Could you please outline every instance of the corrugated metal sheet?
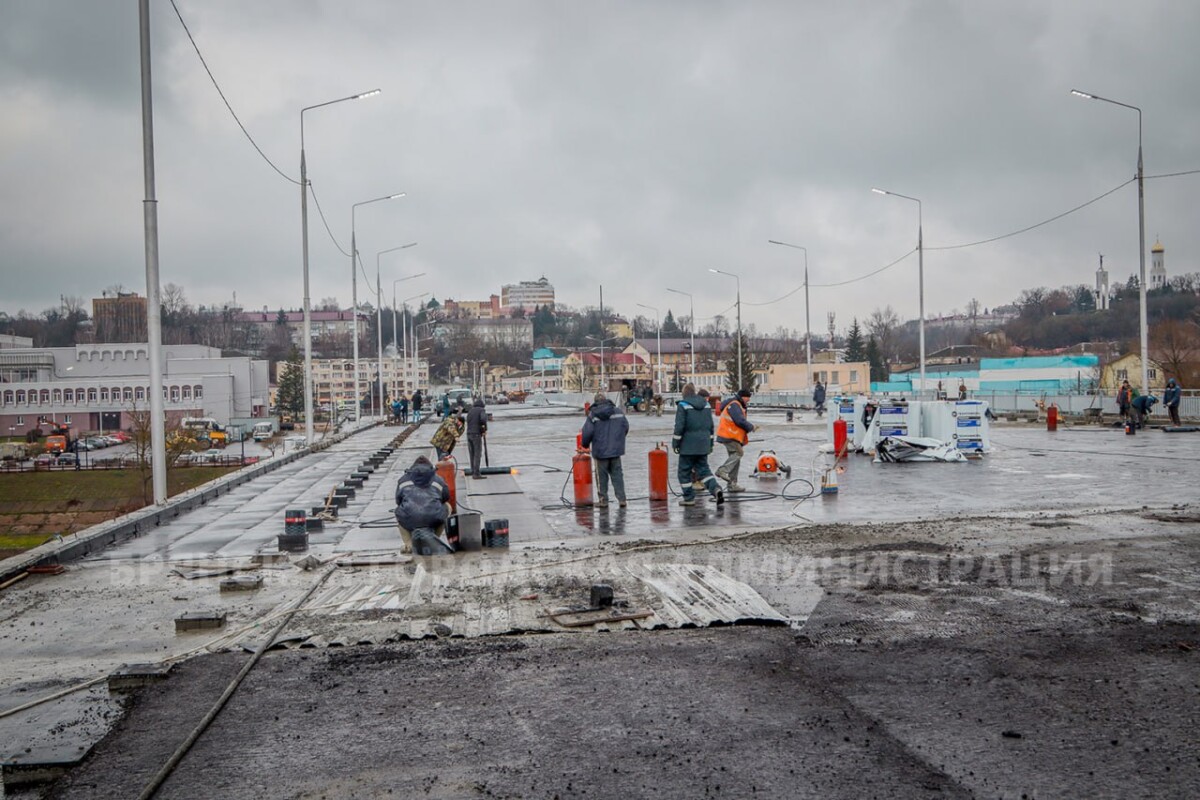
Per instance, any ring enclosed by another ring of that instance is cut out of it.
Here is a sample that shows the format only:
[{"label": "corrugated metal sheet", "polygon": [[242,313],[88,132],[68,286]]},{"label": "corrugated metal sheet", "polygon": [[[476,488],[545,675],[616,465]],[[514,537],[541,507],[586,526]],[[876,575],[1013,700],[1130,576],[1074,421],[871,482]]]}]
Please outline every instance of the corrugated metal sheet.
[{"label": "corrugated metal sheet", "polygon": [[[297,617],[293,627],[305,635],[294,635],[278,646],[292,648],[346,646],[442,636],[473,637],[527,632],[644,630],[742,624],[787,624],[789,620],[763,599],[753,588],[708,565],[667,563],[617,567],[610,570],[550,568],[534,573],[519,573],[502,580],[472,579],[455,573],[439,574],[417,564],[410,581],[392,572],[384,573],[390,581],[355,580],[369,569],[345,576],[353,580],[327,587]],[[644,609],[653,613],[645,619],[602,622],[586,627],[566,629],[545,616],[548,610],[586,605],[591,583],[612,583],[622,611]]]}]

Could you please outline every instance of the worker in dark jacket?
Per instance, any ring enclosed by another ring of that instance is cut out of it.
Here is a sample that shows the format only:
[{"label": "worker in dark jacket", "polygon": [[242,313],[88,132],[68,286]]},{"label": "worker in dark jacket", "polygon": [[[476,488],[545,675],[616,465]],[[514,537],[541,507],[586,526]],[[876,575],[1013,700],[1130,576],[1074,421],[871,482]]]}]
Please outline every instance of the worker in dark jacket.
[{"label": "worker in dark jacket", "polygon": [[1138,428],[1144,428],[1146,419],[1151,412],[1154,405],[1158,402],[1158,398],[1151,394],[1140,395],[1133,400],[1132,405],[1135,417],[1135,423]]},{"label": "worker in dark jacket", "polygon": [[819,379],[814,387],[813,396],[814,407],[819,417],[825,412],[826,393],[826,389]]},{"label": "worker in dark jacket", "polygon": [[449,489],[427,457],[419,455],[398,482],[395,494],[396,506],[394,512],[403,542],[403,552],[412,552],[413,532],[419,529],[426,529],[440,535],[450,514],[450,496]]},{"label": "worker in dark jacket", "polygon": [[749,389],[741,389],[736,395],[723,403],[720,409],[716,440],[725,446],[727,453],[727,459],[716,471],[717,477],[727,481],[727,490],[732,493],[744,492],[744,487],[737,483],[740,464],[749,433],[755,430],[755,426],[746,417],[747,405],[752,394]]},{"label": "worker in dark jacket", "polygon": [[582,430],[582,446],[590,449],[596,468],[598,491],[597,507],[604,508],[608,505],[607,493],[610,478],[620,508],[627,505],[621,458],[625,454],[626,438],[629,428],[628,419],[604,393],[596,394]]},{"label": "worker in dark jacket", "polygon": [[688,383],[683,387],[682,398],[677,404],[672,444],[672,448],[678,456],[677,476],[682,490],[681,505],[690,506],[695,504],[695,489],[693,485],[693,471],[719,505],[723,504],[724,496],[715,477],[711,473],[706,457],[713,449],[713,415],[711,409],[697,393],[694,384]]},{"label": "worker in dark jacket", "polygon": [[483,452],[483,441],[487,433],[487,414],[482,397],[476,397],[467,416],[467,434],[470,462],[470,475],[476,479],[483,479],[480,470],[480,462]]},{"label": "worker in dark jacket", "polygon": [[1163,396],[1163,402],[1168,411],[1173,426],[1180,426],[1179,408],[1181,400],[1181,389],[1176,380],[1172,378],[1169,380]]}]

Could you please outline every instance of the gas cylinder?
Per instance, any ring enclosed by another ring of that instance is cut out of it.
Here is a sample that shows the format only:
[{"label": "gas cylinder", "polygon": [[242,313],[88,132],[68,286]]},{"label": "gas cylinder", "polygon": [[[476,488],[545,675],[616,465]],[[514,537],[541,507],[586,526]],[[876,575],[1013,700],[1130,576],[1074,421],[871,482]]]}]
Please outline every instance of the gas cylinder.
[{"label": "gas cylinder", "polygon": [[668,472],[669,468],[667,450],[660,444],[648,453],[649,469],[649,500],[654,501],[668,500]]},{"label": "gas cylinder", "polygon": [[448,456],[438,461],[436,468],[437,475],[446,483],[449,490],[451,511],[453,513],[457,513],[456,497],[456,468],[455,461]]},{"label": "gas cylinder", "polygon": [[582,443],[582,431],[577,433],[576,442],[576,449],[581,452],[585,450]]},{"label": "gas cylinder", "polygon": [[591,464],[591,458],[587,453],[582,451],[573,456],[572,467],[574,490],[574,497],[575,507],[594,505],[593,494],[593,486]]},{"label": "gas cylinder", "polygon": [[835,454],[839,457],[844,456],[847,446],[848,432],[848,427],[845,420],[839,418],[833,422],[834,448]]},{"label": "gas cylinder", "polygon": [[708,401],[714,414],[718,411],[721,399],[720,395],[714,394],[710,394]]},{"label": "gas cylinder", "polygon": [[1047,408],[1046,423],[1048,431],[1056,431],[1058,422],[1058,409],[1056,405],[1052,404]]}]

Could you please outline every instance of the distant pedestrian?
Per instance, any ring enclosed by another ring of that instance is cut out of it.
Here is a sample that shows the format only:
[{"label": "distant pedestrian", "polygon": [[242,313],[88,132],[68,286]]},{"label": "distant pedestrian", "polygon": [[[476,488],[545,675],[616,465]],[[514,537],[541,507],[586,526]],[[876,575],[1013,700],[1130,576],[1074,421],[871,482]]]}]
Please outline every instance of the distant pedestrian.
[{"label": "distant pedestrian", "polygon": [[968,391],[966,386],[965,381],[961,381],[958,390],[958,400],[963,401],[967,400],[967,393]]},{"label": "distant pedestrian", "polygon": [[1137,396],[1133,401],[1132,405],[1135,416],[1135,423],[1138,428],[1144,428],[1146,419],[1152,411],[1154,405],[1158,402],[1158,398],[1151,394]]},{"label": "distant pedestrian", "polygon": [[825,411],[826,393],[826,388],[818,378],[813,391],[813,401],[814,407],[818,416],[822,415]]},{"label": "distant pedestrian", "polygon": [[476,479],[483,479],[480,469],[480,463],[483,452],[483,443],[487,433],[487,414],[482,397],[477,397],[468,413],[466,426],[470,463],[470,475]]},{"label": "distant pedestrian", "polygon": [[421,414],[423,403],[423,396],[421,390],[417,389],[413,394],[411,400],[411,407],[414,422],[420,422]]},{"label": "distant pedestrian", "polygon": [[629,425],[627,417],[603,392],[598,392],[595,396],[582,429],[582,444],[584,448],[590,448],[596,471],[598,487],[597,507],[604,508],[608,506],[608,486],[610,478],[619,507],[623,508],[627,505],[621,458],[625,453]]},{"label": "distant pedestrian", "polygon": [[402,391],[398,400],[400,407],[401,420],[403,423],[407,423],[409,418],[409,407],[410,401],[405,391]]},{"label": "distant pedestrian", "polygon": [[451,404],[449,392],[448,391],[443,394],[441,402],[441,414],[443,418],[450,416],[451,412]]},{"label": "distant pedestrian", "polygon": [[724,503],[724,496],[715,477],[711,473],[706,457],[713,449],[713,415],[711,409],[697,393],[694,384],[688,383],[683,388],[681,401],[677,402],[672,447],[678,458],[677,476],[681,486],[682,494],[681,505],[690,506],[695,504],[695,489],[692,484],[694,471],[697,480],[701,481],[719,506]]},{"label": "distant pedestrian", "polygon": [[441,533],[450,514],[450,490],[427,457],[419,455],[398,482],[395,493],[395,508],[394,513],[402,539],[402,552],[412,552],[413,533],[424,528],[435,534]]},{"label": "distant pedestrian", "polygon": [[458,440],[464,432],[465,425],[461,415],[454,414],[445,416],[430,442],[435,447],[439,460],[443,459],[451,454]]},{"label": "distant pedestrian", "polygon": [[750,390],[743,388],[733,397],[723,403],[720,410],[719,421],[716,433],[716,441],[724,445],[727,452],[727,459],[716,471],[716,475],[727,482],[727,490],[733,494],[745,491],[738,481],[740,465],[749,433],[755,431],[755,426],[747,420],[747,405],[752,394]]},{"label": "distant pedestrian", "polygon": [[1128,380],[1124,380],[1117,391],[1116,400],[1119,413],[1122,419],[1128,419],[1130,415],[1130,410],[1132,402],[1132,389]]},{"label": "distant pedestrian", "polygon": [[1170,378],[1163,396],[1163,402],[1167,409],[1171,420],[1172,425],[1177,426],[1181,425],[1179,413],[1179,408],[1181,400],[1181,388],[1175,379]]}]

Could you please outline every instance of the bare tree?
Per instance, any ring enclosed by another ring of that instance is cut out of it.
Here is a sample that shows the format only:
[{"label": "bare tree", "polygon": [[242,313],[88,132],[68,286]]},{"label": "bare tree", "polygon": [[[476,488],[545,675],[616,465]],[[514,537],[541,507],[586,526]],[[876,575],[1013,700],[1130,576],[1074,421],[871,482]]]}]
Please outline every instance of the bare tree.
[{"label": "bare tree", "polygon": [[897,345],[897,332],[901,323],[899,316],[889,304],[882,309],[876,308],[867,319],[867,327],[870,336],[874,337],[885,362],[898,360]]},{"label": "bare tree", "polygon": [[1168,319],[1156,324],[1151,332],[1150,343],[1151,358],[1161,366],[1168,376],[1183,381],[1188,373],[1200,359],[1200,327],[1194,322]]},{"label": "bare tree", "polygon": [[[151,423],[152,417],[150,409],[139,405],[138,401],[133,401],[129,409],[131,442],[136,466],[141,479],[144,504],[149,505],[152,497],[152,462]],[[182,415],[176,412],[166,413],[166,464],[168,469],[174,468],[182,455],[200,449],[196,439],[183,429],[181,423]]]}]

